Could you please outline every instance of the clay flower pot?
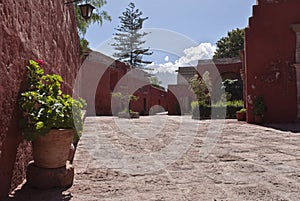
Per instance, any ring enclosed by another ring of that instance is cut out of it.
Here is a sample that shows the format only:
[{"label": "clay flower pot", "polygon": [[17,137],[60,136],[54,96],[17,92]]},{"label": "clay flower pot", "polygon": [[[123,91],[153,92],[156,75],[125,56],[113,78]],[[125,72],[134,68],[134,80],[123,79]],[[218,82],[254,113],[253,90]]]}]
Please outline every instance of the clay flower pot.
[{"label": "clay flower pot", "polygon": [[236,112],[236,117],[238,121],[245,121],[246,119],[246,113],[244,112],[238,112],[240,111]]},{"label": "clay flower pot", "polygon": [[129,118],[127,119],[134,118],[139,118],[139,113],[137,112],[119,112],[118,115],[119,118]]},{"label": "clay flower pot", "polygon": [[254,115],[254,120],[256,124],[262,124],[263,122],[263,116],[261,115]]},{"label": "clay flower pot", "polygon": [[53,129],[44,136],[37,136],[35,140],[33,142],[33,158],[36,166],[43,168],[57,168],[62,167],[66,165],[66,161],[68,160],[72,142],[73,141],[74,131],[71,129]]}]

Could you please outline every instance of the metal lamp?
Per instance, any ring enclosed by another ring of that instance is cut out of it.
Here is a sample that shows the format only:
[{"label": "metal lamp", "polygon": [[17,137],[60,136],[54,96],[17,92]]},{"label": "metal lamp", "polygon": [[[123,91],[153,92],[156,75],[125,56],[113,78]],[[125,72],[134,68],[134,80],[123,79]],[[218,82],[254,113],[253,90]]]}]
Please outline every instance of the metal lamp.
[{"label": "metal lamp", "polygon": [[[79,6],[82,17],[87,20],[88,19],[91,17],[92,13],[95,8],[94,6],[86,2],[88,1],[86,0],[84,4],[80,4]],[[73,3],[76,2],[81,1],[83,0],[74,0],[72,1],[66,2],[65,4]]]},{"label": "metal lamp", "polygon": [[95,8],[94,6],[88,3],[87,4],[87,0],[85,4],[83,4],[79,5],[79,6],[81,13],[82,17],[85,19],[89,19],[91,17],[92,13]]}]

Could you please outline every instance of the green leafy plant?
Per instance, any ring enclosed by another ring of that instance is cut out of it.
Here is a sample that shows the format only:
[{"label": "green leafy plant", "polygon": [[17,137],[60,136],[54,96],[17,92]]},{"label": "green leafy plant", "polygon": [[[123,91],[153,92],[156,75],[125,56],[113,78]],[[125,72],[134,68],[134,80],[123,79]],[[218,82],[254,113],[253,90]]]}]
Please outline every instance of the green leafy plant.
[{"label": "green leafy plant", "polygon": [[[130,109],[130,101],[134,101],[138,100],[138,97],[134,95],[130,94],[123,94],[120,92],[114,92],[116,93],[112,93],[112,97],[114,97],[118,98],[121,102],[122,112],[127,112],[132,113],[135,112]],[[129,106],[129,108],[125,107],[128,106]]]},{"label": "green leafy plant", "polygon": [[82,109],[85,110],[87,109],[87,104],[86,100],[85,100],[82,98],[78,98],[78,100],[82,105]]},{"label": "green leafy plant", "polygon": [[266,109],[267,109],[262,96],[258,96],[253,102],[253,106],[254,106],[253,110],[254,114],[260,116],[264,116],[264,115],[266,111]]},{"label": "green leafy plant", "polygon": [[211,102],[210,100],[212,88],[212,84],[210,76],[208,71],[206,71],[201,77],[197,74],[194,75],[189,81],[190,86],[189,87],[196,96],[196,98],[199,104],[202,105],[208,104]]},{"label": "green leafy plant", "polygon": [[29,64],[27,67],[27,75],[28,91],[22,93],[19,102],[20,107],[23,113],[21,120],[21,127],[23,131],[24,137],[27,140],[34,140],[37,135],[45,135],[52,129],[68,129],[70,128],[74,130],[74,140],[78,140],[82,132],[83,124],[81,110],[83,107],[83,101],[79,101],[74,99],[69,95],[62,93],[61,89],[62,77],[56,74],[44,74],[44,70],[40,65],[44,64],[39,60],[37,61],[29,60]]},{"label": "green leafy plant", "polygon": [[239,79],[226,79],[222,82],[222,86],[221,88],[225,90],[225,94],[223,96],[227,97],[226,98],[226,100],[242,100],[243,98],[243,88],[241,82],[240,83]]},{"label": "green leafy plant", "polygon": [[246,113],[247,109],[246,111],[246,108],[243,108],[237,112]]}]

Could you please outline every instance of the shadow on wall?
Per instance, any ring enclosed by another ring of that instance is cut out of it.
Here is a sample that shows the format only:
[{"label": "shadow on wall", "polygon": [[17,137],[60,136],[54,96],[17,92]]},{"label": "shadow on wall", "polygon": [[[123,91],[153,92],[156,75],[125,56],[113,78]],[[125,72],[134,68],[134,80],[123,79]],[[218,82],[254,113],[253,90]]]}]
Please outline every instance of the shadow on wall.
[{"label": "shadow on wall", "polygon": [[[22,135],[19,129],[19,121],[20,113],[17,106],[14,105],[12,114],[10,122],[8,122],[7,127],[7,133],[9,133],[4,139],[0,148],[1,152],[0,160],[0,164],[6,164],[1,167],[0,176],[0,200],[7,195],[1,194],[2,192],[6,192],[10,189],[13,190],[18,184],[24,180],[25,176],[26,166],[28,162],[32,159],[31,154],[31,148],[30,144],[22,139]],[[2,136],[3,133],[0,132]],[[17,93],[20,94],[20,91]]]},{"label": "shadow on wall", "polygon": [[9,0],[11,1],[1,1],[0,11],[1,15],[0,26],[1,49],[0,60],[0,142],[0,200],[7,196],[10,190],[15,188],[25,177],[25,171],[27,163],[31,159],[30,144],[23,141],[19,125],[20,114],[18,103],[18,98],[21,92],[28,87],[24,82],[26,67],[29,59],[40,59],[45,61],[46,73],[57,73],[61,75],[65,81],[63,86],[64,92],[71,92],[80,62],[79,53],[79,41],[73,6],[66,6],[63,1],[52,0],[44,1],[35,1],[35,3],[27,3],[30,1]]}]

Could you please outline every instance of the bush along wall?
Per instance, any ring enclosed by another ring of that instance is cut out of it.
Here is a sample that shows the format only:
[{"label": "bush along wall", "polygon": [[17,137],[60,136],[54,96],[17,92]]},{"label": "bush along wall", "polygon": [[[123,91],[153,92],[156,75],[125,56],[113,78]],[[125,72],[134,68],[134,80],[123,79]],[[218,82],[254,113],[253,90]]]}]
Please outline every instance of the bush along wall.
[{"label": "bush along wall", "polygon": [[195,101],[191,103],[192,109],[192,118],[195,119],[212,119],[225,118],[229,119],[236,118],[235,114],[237,114],[235,113],[243,108],[243,101],[229,101],[225,103],[217,103],[210,105],[202,104],[196,101]]}]

